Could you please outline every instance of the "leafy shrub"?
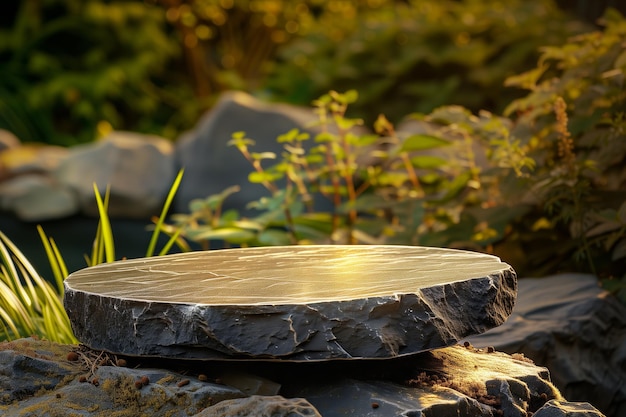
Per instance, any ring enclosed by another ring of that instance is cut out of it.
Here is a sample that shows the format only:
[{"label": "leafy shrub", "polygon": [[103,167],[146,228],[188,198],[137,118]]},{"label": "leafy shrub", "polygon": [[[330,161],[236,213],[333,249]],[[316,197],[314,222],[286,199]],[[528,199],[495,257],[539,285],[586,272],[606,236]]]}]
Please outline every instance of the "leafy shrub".
[{"label": "leafy shrub", "polygon": [[191,100],[193,93],[189,84],[168,70],[180,53],[180,46],[174,37],[168,35],[162,8],[137,2],[117,1],[102,1],[78,2],[66,0],[53,0],[45,2],[29,1],[8,3],[4,5],[0,25],[0,127],[11,131],[24,141],[35,141],[67,145],[91,141],[97,136],[98,126],[102,128],[109,124],[118,129],[136,130],[172,136],[182,128],[187,128],[196,120],[199,105]]},{"label": "leafy shrub", "polygon": [[345,5],[349,10],[342,13],[323,13],[302,35],[282,48],[270,72],[267,88],[279,100],[305,104],[329,90],[358,89],[361,99],[352,106],[352,112],[373,123],[381,109],[393,122],[411,112],[427,112],[446,104],[462,105],[474,111],[485,109],[500,111],[513,99],[520,96],[520,90],[502,88],[505,78],[533,66],[536,61],[538,46],[560,44],[569,36],[583,30],[584,26],[561,11],[551,1],[529,2],[518,0],[506,2],[462,1],[428,1],[416,0],[406,2],[386,1],[378,2],[378,7],[359,9]]},{"label": "leafy shrub", "polygon": [[626,132],[624,81],[626,74],[626,21],[617,11],[609,10],[601,21],[605,30],[587,33],[573,38],[563,46],[543,48],[537,68],[508,80],[508,84],[528,89],[530,94],[510,104],[505,112],[515,116],[515,128],[512,133],[523,139],[528,152],[537,162],[538,169],[533,173],[527,200],[544,211],[536,214],[534,228],[551,231],[546,237],[558,243],[553,249],[550,258],[530,258],[554,263],[553,268],[562,268],[564,261],[569,260],[580,266],[581,260],[589,271],[608,277],[620,277],[626,270]]},{"label": "leafy shrub", "polygon": [[[441,107],[425,115],[414,114],[412,131],[400,132],[382,115],[374,123],[375,135],[359,135],[352,129],[363,121],[347,117],[347,107],[356,101],[356,92],[330,93],[314,102],[325,130],[314,138],[295,130],[277,138],[286,145],[282,155],[252,151],[253,141],[243,133],[234,134],[232,142],[253,165],[249,180],[266,186],[269,196],[250,205],[260,210],[257,217],[241,218],[236,211],[221,212],[221,204],[236,188],[191,203],[191,214],[173,216],[176,226],[183,227],[182,235],[196,241],[222,240],[234,245],[257,245],[307,243],[359,243],[414,244],[463,248],[496,253],[512,264],[520,274],[539,276],[566,270],[593,272],[601,278],[621,278],[626,270],[626,157],[623,80],[626,67],[626,22],[618,13],[608,12],[605,18],[606,29],[574,37],[562,46],[544,47],[536,69],[509,78],[506,84],[530,90],[528,95],[510,103],[503,117],[484,111],[475,114],[460,106]],[[316,209],[319,199],[326,201],[328,210]],[[619,281],[605,281],[620,291]],[[302,143],[313,139],[314,146],[305,148]]]}]

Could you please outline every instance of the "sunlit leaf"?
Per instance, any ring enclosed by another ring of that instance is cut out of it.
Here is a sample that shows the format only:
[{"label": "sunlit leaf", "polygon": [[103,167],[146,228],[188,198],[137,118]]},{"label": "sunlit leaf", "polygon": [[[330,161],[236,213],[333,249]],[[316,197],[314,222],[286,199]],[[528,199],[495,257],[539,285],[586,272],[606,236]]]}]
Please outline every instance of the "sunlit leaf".
[{"label": "sunlit leaf", "polygon": [[249,174],[248,178],[249,182],[254,183],[270,183],[280,179],[283,177],[283,173],[266,171],[258,172],[256,171]]},{"label": "sunlit leaf", "polygon": [[153,256],[155,250],[158,237],[160,233],[166,217],[183,177],[184,173],[184,169],[181,169],[177,175],[169,191],[165,202],[160,215],[158,219],[146,252],[146,257]]},{"label": "sunlit leaf", "polygon": [[252,159],[257,160],[272,159],[276,159],[276,153],[272,152],[264,152],[258,153],[254,152],[250,154],[250,155]]},{"label": "sunlit leaf", "polygon": [[402,144],[398,152],[407,152],[437,148],[444,146],[450,145],[450,142],[448,140],[438,137],[430,135],[422,134],[416,134],[410,136],[403,140]]},{"label": "sunlit leaf", "polygon": [[[94,182],[93,187],[97,204],[99,216],[99,225],[101,233],[100,237],[104,251],[104,255],[107,263],[115,261],[115,251],[112,231],[107,212],[107,204],[104,203],[98,189],[97,185]],[[105,194],[105,201],[108,203],[109,189],[108,185]]]},{"label": "sunlit leaf", "polygon": [[287,245],[291,244],[291,238],[288,232],[284,230],[272,229],[268,229],[263,231],[258,235],[257,239],[260,244],[272,246]]},{"label": "sunlit leaf", "polygon": [[429,169],[440,168],[444,166],[449,162],[443,158],[434,156],[426,155],[420,155],[411,158],[410,160],[413,167],[423,169]]},{"label": "sunlit leaf", "polygon": [[238,244],[248,242],[256,237],[256,233],[249,230],[232,227],[225,227],[227,228],[212,229],[204,230],[193,234],[193,239],[198,241],[207,240],[222,240]]}]

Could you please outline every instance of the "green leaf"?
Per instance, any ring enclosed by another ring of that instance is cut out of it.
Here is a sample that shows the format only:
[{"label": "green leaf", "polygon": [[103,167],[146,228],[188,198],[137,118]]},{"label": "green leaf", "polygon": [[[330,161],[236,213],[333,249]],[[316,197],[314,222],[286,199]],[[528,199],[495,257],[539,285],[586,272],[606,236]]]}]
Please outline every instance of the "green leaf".
[{"label": "green leaf", "polygon": [[444,166],[448,163],[445,159],[439,157],[426,155],[420,155],[415,157],[411,158],[411,163],[415,168],[428,169],[440,168]]},{"label": "green leaf", "polygon": [[314,140],[319,143],[328,142],[332,142],[337,140],[336,136],[330,133],[326,132],[322,132],[316,135]]},{"label": "green leaf", "polygon": [[619,241],[615,247],[612,252],[612,256],[611,257],[612,261],[616,261],[623,258],[626,258],[626,238],[625,240],[624,238]]},{"label": "green leaf", "polygon": [[343,94],[344,98],[344,102],[347,104],[351,104],[357,101],[358,99],[358,91],[354,89],[352,89],[347,91]]},{"label": "green leaf", "polygon": [[340,116],[335,116],[334,120],[336,124],[339,128],[343,130],[347,130],[351,129],[355,126],[362,125],[364,120],[360,119],[353,119],[347,118]]},{"label": "green leaf", "polygon": [[273,229],[268,229],[263,231],[259,234],[257,239],[261,245],[270,245],[272,246],[287,245],[291,244],[291,238],[288,232],[283,230]]},{"label": "green leaf", "polygon": [[[114,262],[115,260],[115,253],[113,235],[107,211],[110,191],[109,187],[107,186],[105,194],[105,201],[107,204],[104,203],[96,185],[94,182],[93,187],[94,191],[99,214],[99,220],[100,239],[97,239],[103,244],[101,246],[104,250],[104,255],[107,263]],[[98,254],[97,260],[101,259]]]},{"label": "green leaf", "polygon": [[286,133],[282,134],[277,137],[277,143],[293,142],[298,135],[300,129],[294,128],[292,129]]},{"label": "green leaf", "polygon": [[165,202],[159,217],[156,223],[156,226],[152,234],[147,251],[146,252],[146,257],[153,256],[156,246],[157,241],[166,217],[175,195],[178,189],[182,179],[184,173],[184,169],[181,169],[177,175],[169,191]]},{"label": "green leaf", "polygon": [[279,172],[274,172],[266,171],[258,172],[256,171],[249,174],[248,179],[250,183],[270,183],[280,179],[283,177],[283,174]]},{"label": "green leaf", "polygon": [[451,142],[442,138],[430,135],[422,134],[416,134],[410,136],[403,140],[402,144],[398,151],[399,152],[407,152],[437,148],[444,146],[450,145]]},{"label": "green leaf", "polygon": [[255,152],[251,153],[251,158],[255,160],[274,159],[276,159],[276,154],[273,152],[264,152],[258,153]]},{"label": "green leaf", "polygon": [[396,206],[398,202],[382,197],[384,196],[373,194],[366,194],[358,197],[354,203],[348,201],[340,205],[336,210],[340,213],[347,213],[351,210],[355,210],[363,212],[368,212],[370,213],[383,208],[390,208]]},{"label": "green leaf", "polygon": [[47,258],[55,279],[58,291],[63,291],[63,280],[68,276],[68,271],[65,263],[53,239],[46,236],[41,226],[37,224],[37,230],[45,250]]},{"label": "green leaf", "polygon": [[236,244],[246,243],[252,240],[256,237],[256,233],[249,230],[232,227],[204,230],[193,234],[193,239],[197,241],[208,240],[222,240]]},{"label": "green leaf", "polygon": [[544,64],[536,68],[518,75],[508,77],[505,81],[505,86],[510,87],[518,87],[524,89],[530,90],[534,89],[540,77],[545,73],[548,68],[548,66]]}]

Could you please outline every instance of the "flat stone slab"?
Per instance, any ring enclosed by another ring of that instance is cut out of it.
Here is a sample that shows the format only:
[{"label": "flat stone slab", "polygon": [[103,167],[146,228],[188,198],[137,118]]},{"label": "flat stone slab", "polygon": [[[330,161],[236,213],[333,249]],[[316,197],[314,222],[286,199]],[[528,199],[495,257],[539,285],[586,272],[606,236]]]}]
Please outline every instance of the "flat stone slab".
[{"label": "flat stone slab", "polygon": [[517,279],[512,267],[493,256],[473,252],[435,248],[399,246],[299,246],[250,248],[195,252],[122,261],[90,267],[73,273],[65,280],[65,306],[77,338],[92,348],[121,354],[193,359],[313,360],[397,357],[451,345],[468,336],[482,333],[503,323],[512,311],[516,295]]}]

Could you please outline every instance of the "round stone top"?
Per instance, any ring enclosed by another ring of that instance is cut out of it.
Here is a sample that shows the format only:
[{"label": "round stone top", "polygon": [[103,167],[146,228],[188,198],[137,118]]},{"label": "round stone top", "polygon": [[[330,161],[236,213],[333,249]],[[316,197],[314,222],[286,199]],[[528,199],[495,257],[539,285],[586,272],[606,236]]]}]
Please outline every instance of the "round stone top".
[{"label": "round stone top", "polygon": [[488,276],[511,268],[497,257],[480,253],[439,248],[380,245],[364,246],[308,246],[262,247],[193,252],[156,257],[127,260],[87,268],[71,274],[64,282],[68,288],[102,296],[144,301],[201,305],[257,305],[308,304],[318,302],[340,301],[414,293],[421,288]]},{"label": "round stone top", "polygon": [[72,273],[65,281],[64,305],[76,336],[85,345],[119,354],[153,356],[189,359],[237,360],[243,359],[296,361],[394,357],[451,345],[468,336],[481,333],[504,322],[513,308],[517,285],[516,275],[512,268],[497,257],[473,252],[435,248],[382,246],[300,246],[248,248],[195,252],[121,261],[91,267]]}]

